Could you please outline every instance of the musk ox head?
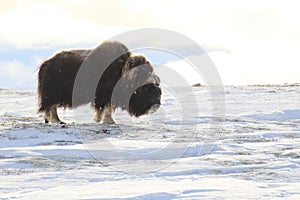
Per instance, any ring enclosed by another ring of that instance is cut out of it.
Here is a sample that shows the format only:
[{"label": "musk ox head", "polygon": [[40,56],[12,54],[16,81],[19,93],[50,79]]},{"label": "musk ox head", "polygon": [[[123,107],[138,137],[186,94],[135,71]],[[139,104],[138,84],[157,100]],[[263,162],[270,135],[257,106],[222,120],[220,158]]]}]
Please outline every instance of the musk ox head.
[{"label": "musk ox head", "polygon": [[161,96],[162,92],[160,86],[160,80],[158,76],[154,74],[153,66],[151,64],[144,56],[140,55],[131,55],[127,60],[123,68],[122,72],[122,76],[120,80],[120,90],[119,101],[118,101],[121,105],[122,109],[126,109],[132,117],[133,116],[138,117],[145,114],[153,113],[159,108],[160,104]]}]

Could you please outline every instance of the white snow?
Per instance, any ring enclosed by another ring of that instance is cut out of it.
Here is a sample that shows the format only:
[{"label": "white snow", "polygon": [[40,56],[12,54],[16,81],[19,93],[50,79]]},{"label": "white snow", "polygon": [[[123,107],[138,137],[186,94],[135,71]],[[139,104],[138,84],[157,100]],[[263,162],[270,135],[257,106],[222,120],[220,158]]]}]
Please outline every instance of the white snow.
[{"label": "white snow", "polygon": [[181,199],[300,199],[300,85],[237,86],[225,86],[226,110],[224,120],[213,121],[212,97],[208,87],[193,88],[198,105],[193,105],[192,96],[186,95],[184,87],[173,93],[164,90],[162,106],[156,113],[136,119],[128,117],[127,113],[117,110],[115,117],[118,125],[100,125],[93,122],[93,111],[89,105],[73,110],[59,110],[60,117],[69,123],[66,129],[55,124],[43,125],[41,115],[37,113],[37,100],[35,91],[0,90],[0,199]]},{"label": "white snow", "polygon": [[299,110],[291,109],[285,109],[287,110],[278,111],[272,112],[274,113],[266,114],[263,113],[259,114],[251,115],[247,116],[250,117],[259,119],[264,120],[276,121],[285,120],[296,120],[296,119],[300,120],[300,108]]}]

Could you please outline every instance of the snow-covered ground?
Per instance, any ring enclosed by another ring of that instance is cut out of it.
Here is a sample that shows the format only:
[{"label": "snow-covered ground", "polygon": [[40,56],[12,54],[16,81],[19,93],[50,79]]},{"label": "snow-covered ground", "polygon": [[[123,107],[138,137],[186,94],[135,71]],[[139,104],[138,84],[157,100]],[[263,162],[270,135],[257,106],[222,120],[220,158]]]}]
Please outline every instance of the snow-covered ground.
[{"label": "snow-covered ground", "polygon": [[[236,86],[225,86],[225,120],[213,121],[212,108],[212,96],[207,87],[193,88],[197,101],[198,112],[189,95],[184,95],[179,103],[176,94],[164,89],[162,106],[157,113],[136,119],[129,118],[127,113],[118,110],[115,115],[117,125],[98,125],[93,122],[93,110],[87,105],[74,110],[59,110],[60,117],[69,124],[65,129],[57,125],[44,125],[40,115],[36,113],[37,103],[35,91],[22,91],[0,90],[0,199],[181,199],[300,199],[300,84],[292,85]],[[186,89],[178,89],[177,94],[186,92]],[[183,114],[188,113],[188,118]]]}]

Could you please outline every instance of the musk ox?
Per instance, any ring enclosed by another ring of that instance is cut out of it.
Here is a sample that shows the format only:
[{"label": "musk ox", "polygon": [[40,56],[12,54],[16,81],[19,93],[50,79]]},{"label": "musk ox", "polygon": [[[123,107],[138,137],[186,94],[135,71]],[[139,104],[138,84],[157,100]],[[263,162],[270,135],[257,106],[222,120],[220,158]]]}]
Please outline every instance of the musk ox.
[{"label": "musk ox", "polygon": [[[75,50],[63,51],[42,63],[39,69],[38,76],[38,84],[39,112],[43,112],[45,123],[51,123],[55,122],[65,124],[59,118],[57,112],[57,107],[70,108],[75,108],[83,104],[92,103],[96,114],[95,121],[101,123],[114,123],[112,115],[116,108],[127,110],[130,115],[136,117],[156,111],[160,105],[161,91],[159,77],[155,75],[151,63],[142,55],[135,55],[122,43],[115,41],[106,41],[94,49]],[[80,91],[80,98],[74,101],[74,86],[77,85],[76,91]],[[84,66],[86,70],[81,72]],[[96,79],[96,84],[92,82]]]}]

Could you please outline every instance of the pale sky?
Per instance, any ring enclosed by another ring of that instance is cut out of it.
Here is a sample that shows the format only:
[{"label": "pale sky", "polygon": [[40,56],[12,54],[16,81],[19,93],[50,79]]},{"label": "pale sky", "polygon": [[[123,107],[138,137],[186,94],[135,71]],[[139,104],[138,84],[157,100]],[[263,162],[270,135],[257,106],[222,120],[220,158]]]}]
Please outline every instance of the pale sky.
[{"label": "pale sky", "polygon": [[[62,49],[95,47],[103,41],[123,32],[139,28],[159,28],[168,29],[183,34],[196,42],[205,49],[217,68],[224,84],[231,84],[238,85],[242,84],[293,83],[300,82],[300,61],[299,57],[300,47],[300,3],[296,0],[253,0],[249,1],[231,0],[188,0],[184,1],[170,0],[153,0],[149,1],[137,0],[36,0],[0,0],[0,88],[29,89],[36,89],[36,75],[38,66],[42,61],[51,56],[56,52]],[[172,60],[166,60],[166,64],[183,74],[191,83],[202,82],[188,67],[184,61]]]}]

